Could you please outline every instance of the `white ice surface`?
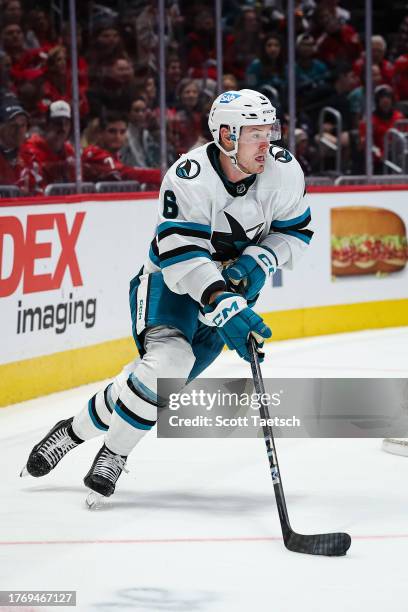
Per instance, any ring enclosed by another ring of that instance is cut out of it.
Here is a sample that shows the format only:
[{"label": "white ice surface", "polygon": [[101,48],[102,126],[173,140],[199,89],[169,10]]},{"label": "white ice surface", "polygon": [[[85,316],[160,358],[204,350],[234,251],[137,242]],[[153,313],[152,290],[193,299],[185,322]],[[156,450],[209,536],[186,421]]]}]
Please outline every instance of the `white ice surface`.
[{"label": "white ice surface", "polygon": [[[383,612],[391,606],[402,612],[408,611],[408,459],[382,453],[379,439],[280,439],[276,442],[292,527],[303,533],[347,530],[354,539],[349,553],[343,558],[315,557],[288,552],[282,545],[278,517],[262,439],[164,440],[149,434],[129,458],[130,474],[121,476],[116,493],[102,510],[91,512],[84,507],[86,490],[81,481],[102,441],[93,439],[69,454],[49,476],[39,479],[17,477],[32,447],[57,420],[74,414],[99,387],[97,383],[0,409],[0,453],[2,474],[0,494],[0,590],[77,590],[77,609],[81,612],[139,611],[278,612]],[[269,345],[263,369],[264,376],[408,377],[408,327],[283,342]],[[224,353],[205,375],[248,377],[248,366],[232,353]]]}]

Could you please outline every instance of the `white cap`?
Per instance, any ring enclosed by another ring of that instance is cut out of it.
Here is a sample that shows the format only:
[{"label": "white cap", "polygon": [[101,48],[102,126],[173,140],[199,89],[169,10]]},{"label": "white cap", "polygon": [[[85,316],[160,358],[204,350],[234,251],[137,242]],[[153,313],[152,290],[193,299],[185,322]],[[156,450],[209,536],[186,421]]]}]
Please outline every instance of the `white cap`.
[{"label": "white cap", "polygon": [[70,105],[66,102],[62,100],[58,100],[50,104],[49,109],[49,119],[53,119],[64,118],[71,119],[71,110]]}]

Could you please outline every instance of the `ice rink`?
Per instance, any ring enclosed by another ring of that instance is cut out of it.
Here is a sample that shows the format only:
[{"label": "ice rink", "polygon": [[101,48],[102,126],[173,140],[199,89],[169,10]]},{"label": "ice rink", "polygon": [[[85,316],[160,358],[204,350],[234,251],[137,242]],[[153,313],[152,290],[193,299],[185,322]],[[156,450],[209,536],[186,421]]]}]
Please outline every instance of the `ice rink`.
[{"label": "ice rink", "polygon": [[[408,548],[408,459],[384,453],[379,439],[278,439],[277,448],[292,528],[303,533],[347,530],[354,540],[347,556],[339,558],[316,557],[288,552],[283,545],[263,439],[164,440],[149,434],[128,459],[129,474],[121,476],[116,493],[102,509],[90,512],[85,506],[86,489],[81,481],[102,441],[98,438],[74,449],[51,474],[41,479],[18,477],[31,448],[56,421],[76,413],[101,384],[97,383],[0,409],[0,452],[2,471],[0,515],[0,590],[77,590],[77,610],[82,612],[139,611],[278,612],[383,612],[391,606],[402,612],[408,609],[407,570]],[[263,369],[264,377],[408,377],[408,327],[289,341],[269,345]],[[249,365],[231,353],[225,353],[205,375],[249,377]]]}]

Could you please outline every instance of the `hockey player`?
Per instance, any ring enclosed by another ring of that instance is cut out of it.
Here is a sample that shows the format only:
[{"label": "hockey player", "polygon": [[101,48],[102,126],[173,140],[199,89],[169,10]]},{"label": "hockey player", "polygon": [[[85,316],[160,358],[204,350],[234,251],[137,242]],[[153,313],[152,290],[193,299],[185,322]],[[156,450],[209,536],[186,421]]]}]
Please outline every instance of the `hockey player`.
[{"label": "hockey player", "polygon": [[[130,284],[130,302],[134,337],[141,357],[131,363],[103,390],[97,393],[76,416],[60,422],[33,448],[27,463],[27,471],[34,476],[42,476],[52,470],[66,453],[85,440],[105,433],[104,442],[84,480],[87,487],[100,496],[111,496],[129,454],[139,441],[156,424],[158,408],[164,400],[157,395],[157,379],[162,377],[192,380],[213,362],[225,344],[249,361],[248,337],[252,333],[261,349],[263,341],[271,336],[271,331],[252,309],[265,282],[279,267],[292,268],[309,243],[313,232],[306,228],[310,221],[310,211],[304,197],[305,193],[304,177],[298,163],[288,151],[272,143],[281,137],[275,109],[266,97],[255,91],[245,90],[225,92],[214,101],[209,117],[209,125],[214,141],[184,155],[167,171],[160,192],[158,225],[146,262]],[[244,296],[228,289],[238,285],[244,288]]]}]

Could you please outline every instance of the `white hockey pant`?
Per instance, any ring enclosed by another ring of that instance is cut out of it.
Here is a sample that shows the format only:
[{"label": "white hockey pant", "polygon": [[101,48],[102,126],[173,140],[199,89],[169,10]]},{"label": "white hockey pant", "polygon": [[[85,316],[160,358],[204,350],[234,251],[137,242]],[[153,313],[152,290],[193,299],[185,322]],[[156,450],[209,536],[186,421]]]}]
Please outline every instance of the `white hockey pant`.
[{"label": "white hockey pant", "polygon": [[159,325],[147,331],[144,344],[146,352],[142,359],[138,358],[124,367],[120,374],[105,388],[92,397],[84,408],[74,417],[73,430],[80,438],[87,440],[106,432],[106,444],[111,451],[121,455],[128,455],[141,438],[153,427],[157,420],[157,378],[170,378],[181,379],[180,389],[173,388],[174,393],[182,389],[193,367],[195,359],[191,346],[177,329]]}]

